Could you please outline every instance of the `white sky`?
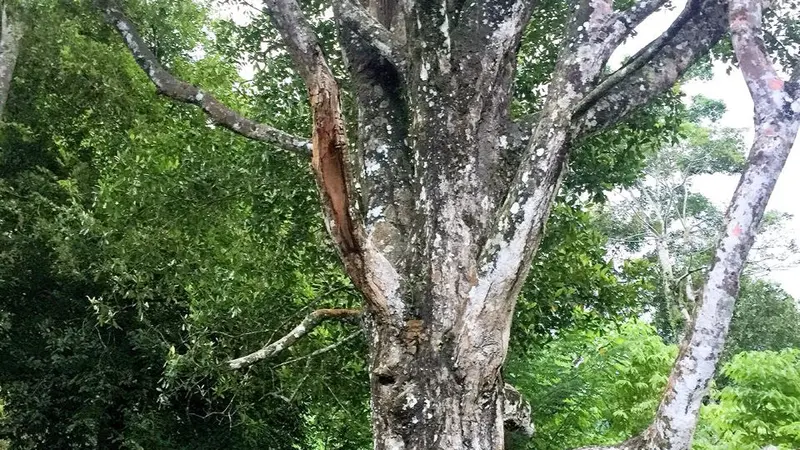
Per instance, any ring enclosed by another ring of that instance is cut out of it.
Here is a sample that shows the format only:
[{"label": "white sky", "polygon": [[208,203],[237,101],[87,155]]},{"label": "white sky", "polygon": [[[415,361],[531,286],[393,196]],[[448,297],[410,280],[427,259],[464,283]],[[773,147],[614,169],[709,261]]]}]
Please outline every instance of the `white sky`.
[{"label": "white sky", "polygon": [[[725,66],[718,64],[714,66],[714,78],[709,81],[693,81],[682,87],[688,98],[698,94],[723,101],[728,109],[721,121],[722,126],[743,129],[748,149],[753,135],[753,104],[743,79],[738,70],[732,71],[730,75],[726,74]],[[768,205],[769,209],[792,214],[794,218],[787,226],[786,233],[800,239],[800,155],[800,144],[796,143]],[[637,36],[625,43],[611,58],[611,65],[619,64],[622,58],[632,54],[665,31],[685,5],[685,0],[673,1],[673,10],[657,12],[641,24],[637,29]],[[699,177],[694,183],[694,187],[713,201],[722,209],[727,206],[738,181],[736,176],[711,175]],[[772,271],[770,277],[796,298],[800,300],[800,267]],[[223,8],[220,15],[228,17],[241,24],[247,23],[250,19],[244,9]],[[243,67],[244,75],[250,75],[251,67]]]},{"label": "white sky", "polygon": [[[681,87],[688,97],[701,94],[707,97],[723,101],[728,108],[721,121],[723,126],[738,128],[744,130],[745,142],[748,149],[753,137],[753,104],[742,76],[736,68],[727,76],[724,64],[715,64],[713,80],[707,81],[692,81]],[[800,139],[795,144],[768,205],[768,209],[793,214],[794,218],[786,228],[787,237],[800,237],[800,154]],[[630,55],[665,31],[684,6],[685,0],[673,2],[676,7],[670,11],[662,11],[649,18],[637,28],[638,35],[625,44],[612,58],[612,62],[619,62],[623,56]],[[709,175],[700,177],[694,182],[694,187],[722,208],[727,206],[738,181],[738,176]],[[787,269],[771,271],[770,277],[796,298],[800,298],[800,266]]]}]

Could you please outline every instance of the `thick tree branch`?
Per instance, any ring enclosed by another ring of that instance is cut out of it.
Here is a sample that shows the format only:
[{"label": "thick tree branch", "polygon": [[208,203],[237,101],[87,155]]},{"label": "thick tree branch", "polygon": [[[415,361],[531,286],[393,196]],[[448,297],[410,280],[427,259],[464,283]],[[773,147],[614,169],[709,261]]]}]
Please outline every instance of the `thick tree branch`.
[{"label": "thick tree branch", "polygon": [[700,4],[696,1],[690,0],[685,9],[663,34],[640,50],[621,67],[604,79],[584,98],[578,108],[578,112],[582,112],[608,92],[611,89],[619,84],[633,73],[645,66],[655,55],[681,31],[691,17],[695,14],[689,6]]},{"label": "thick tree branch", "polygon": [[400,43],[396,41],[391,32],[356,1],[350,0],[334,0],[334,7],[335,16],[340,23],[348,28],[367,43],[384,58],[393,64],[398,71],[403,72],[405,67],[405,60]]},{"label": "thick tree branch", "polygon": [[273,23],[280,33],[294,63],[294,68],[297,69],[309,89],[320,78],[330,74],[330,70],[325,59],[322,48],[314,32],[305,17],[298,3],[294,0],[266,0],[264,3],[267,11]]},{"label": "thick tree branch", "polygon": [[320,309],[313,312],[306,316],[302,322],[289,333],[276,341],[265,346],[259,350],[239,358],[227,361],[231,369],[238,369],[249,366],[258,361],[269,358],[291,346],[326,320],[331,320],[352,321],[360,317],[362,311],[351,309]]},{"label": "thick tree branch", "polygon": [[695,62],[709,51],[727,31],[727,14],[726,5],[718,0],[690,0],[684,10],[664,34],[641,50],[624,66],[604,80],[586,96],[576,110],[572,136],[576,139],[616,124],[633,111],[672,87],[683,73]]},{"label": "thick tree branch", "polygon": [[480,252],[481,278],[470,299],[481,304],[494,297],[515,298],[529,269],[529,263],[536,250],[566,167],[574,111],[599,77],[614,48],[606,39],[605,31],[609,18],[613,16],[611,0],[583,0],[574,9],[550,85],[546,102],[533,129],[502,204],[497,210],[489,236]]},{"label": "thick tree branch", "polygon": [[652,14],[663,6],[669,2],[669,0],[640,0],[628,9],[614,13],[607,22],[606,31],[608,35],[607,39],[610,45],[615,48],[633,33],[634,29]]},{"label": "thick tree branch", "polygon": [[210,94],[193,85],[175,77],[163,67],[138,33],[134,25],[127,17],[122,10],[111,1],[98,1],[107,22],[114,26],[121,36],[138,64],[147,75],[156,87],[159,93],[179,102],[192,104],[201,108],[214,123],[250,139],[266,142],[303,155],[308,155],[311,148],[309,141],[244,117],[219,101]]}]

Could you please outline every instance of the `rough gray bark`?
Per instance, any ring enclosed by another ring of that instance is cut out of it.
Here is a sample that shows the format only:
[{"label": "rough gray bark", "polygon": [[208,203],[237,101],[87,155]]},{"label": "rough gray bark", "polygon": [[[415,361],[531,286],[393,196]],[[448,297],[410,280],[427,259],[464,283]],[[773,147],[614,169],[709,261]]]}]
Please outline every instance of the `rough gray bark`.
[{"label": "rough gray bark", "polygon": [[5,2],[0,3],[0,119],[2,119],[11,86],[11,82],[19,53],[19,47],[23,32],[23,25],[13,13]]},{"label": "rough gray bark", "polygon": [[[606,78],[602,76],[606,61],[631,30],[665,1],[644,0],[623,11],[614,10],[611,0],[584,0],[575,4],[545,104],[533,122],[513,123],[509,107],[519,42],[536,2],[525,0],[441,1],[335,0],[334,13],[358,108],[354,126],[358,139],[352,148],[346,137],[339,90],[319,45],[296,0],[266,0],[265,5],[307,87],[313,114],[312,161],[327,225],[351,279],[365,296],[364,325],[368,338],[374,446],[381,450],[464,449],[479,450],[498,449],[504,446],[504,422],[527,432],[525,407],[510,408],[514,401],[499,373],[506,355],[515,301],[537,247],[566,166],[571,145],[586,135],[612,125],[674,84],[678,77],[726,32],[726,4],[713,0],[690,0],[685,10],[665,35],[647,46],[624,67]],[[197,104],[214,120],[216,110],[183,93],[187,88],[162,70],[118,9],[105,7],[107,19],[115,25],[135,57],[159,89],[176,100]],[[283,146],[285,141],[280,133],[254,134],[230,125],[231,131]]]}]

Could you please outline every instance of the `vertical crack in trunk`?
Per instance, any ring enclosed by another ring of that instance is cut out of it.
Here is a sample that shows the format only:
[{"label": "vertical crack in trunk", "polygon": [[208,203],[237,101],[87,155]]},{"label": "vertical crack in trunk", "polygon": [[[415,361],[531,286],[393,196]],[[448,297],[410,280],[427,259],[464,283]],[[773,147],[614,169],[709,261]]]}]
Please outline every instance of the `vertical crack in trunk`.
[{"label": "vertical crack in trunk", "polygon": [[346,132],[342,118],[337,85],[330,74],[319,69],[309,89],[314,121],[314,128],[312,138],[312,165],[323,197],[330,210],[331,230],[344,257],[360,251],[361,246],[356,237],[355,227],[351,216],[349,170],[346,160],[346,153],[348,148]]}]

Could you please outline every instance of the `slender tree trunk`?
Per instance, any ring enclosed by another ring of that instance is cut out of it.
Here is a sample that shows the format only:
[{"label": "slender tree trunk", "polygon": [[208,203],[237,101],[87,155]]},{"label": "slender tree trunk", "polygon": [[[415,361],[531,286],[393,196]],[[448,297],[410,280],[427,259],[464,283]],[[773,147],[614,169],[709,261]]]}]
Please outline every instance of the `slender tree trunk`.
[{"label": "slender tree trunk", "polygon": [[761,3],[756,0],[733,0],[730,5],[730,22],[733,45],[755,104],[755,137],[751,148],[747,166],[733,195],[725,220],[725,229],[716,249],[714,261],[708,275],[690,334],[686,337],[676,364],[670,377],[666,393],[657,413],[656,420],[650,430],[652,442],[660,442],[661,448],[686,449],[690,447],[702,399],[706,393],[723,349],[739,288],[739,278],[771,194],[796,138],[800,124],[800,100],[797,96],[796,77],[790,90],[774,70],[761,41]]},{"label": "slender tree trunk", "polygon": [[731,0],[729,7],[729,21],[733,47],[754,103],[755,115],[755,136],[745,168],[725,216],[723,231],[715,251],[715,257],[705,283],[703,293],[688,334],[684,340],[653,423],[644,433],[617,447],[605,447],[623,450],[688,450],[691,446],[702,401],[707,392],[723,350],[739,289],[739,279],[770,197],[800,129],[800,64],[794,68],[790,81],[784,81],[773,67],[762,40],[762,3],[758,0]]},{"label": "slender tree trunk", "polygon": [[0,19],[2,23],[0,31],[0,121],[2,118],[9,93],[12,79],[19,52],[19,43],[21,39],[23,26],[21,22],[9,11],[9,8],[4,1],[0,7]]},{"label": "slender tree trunk", "polygon": [[701,300],[688,334],[683,341],[677,361],[670,376],[665,394],[652,425],[643,435],[622,446],[623,449],[655,449],[686,450],[690,448],[702,400],[706,394],[723,350],[739,287],[739,278],[770,196],[797,134],[800,120],[797,114],[786,116],[784,110],[778,110],[756,121],[756,137],[751,149],[748,165],[741,177],[726,215],[724,234],[717,245],[714,262],[709,272]]}]

